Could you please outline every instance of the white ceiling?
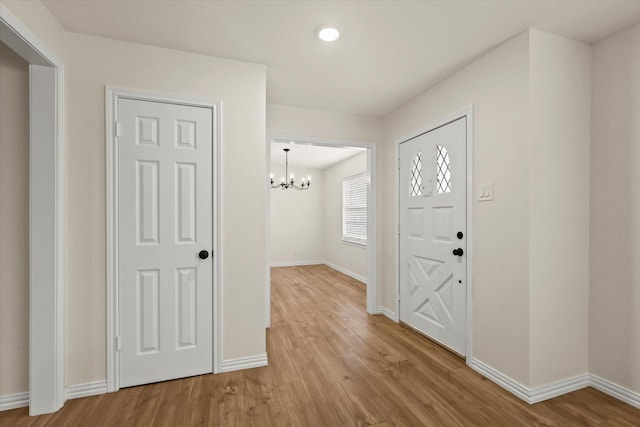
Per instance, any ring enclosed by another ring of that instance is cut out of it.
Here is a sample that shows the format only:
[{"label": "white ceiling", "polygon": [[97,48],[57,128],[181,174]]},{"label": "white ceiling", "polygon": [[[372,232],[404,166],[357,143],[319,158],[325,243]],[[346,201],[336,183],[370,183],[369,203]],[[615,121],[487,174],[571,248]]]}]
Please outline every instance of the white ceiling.
[{"label": "white ceiling", "polygon": [[[603,0],[562,1],[288,1],[86,1],[44,0],[44,4],[68,31],[90,34],[267,65],[267,102],[272,103],[375,116],[381,116],[393,110],[497,44],[531,27],[548,31],[586,42],[593,42],[640,20],[640,1]],[[342,37],[335,43],[320,42],[314,34],[322,24],[334,24],[342,31]]]},{"label": "white ceiling", "polygon": [[349,147],[334,147],[314,145],[304,142],[287,141],[285,142],[272,142],[271,147],[271,166],[285,166],[285,157],[284,148],[289,148],[289,166],[298,170],[306,168],[320,169],[324,169],[335,164],[364,151],[366,149]]}]

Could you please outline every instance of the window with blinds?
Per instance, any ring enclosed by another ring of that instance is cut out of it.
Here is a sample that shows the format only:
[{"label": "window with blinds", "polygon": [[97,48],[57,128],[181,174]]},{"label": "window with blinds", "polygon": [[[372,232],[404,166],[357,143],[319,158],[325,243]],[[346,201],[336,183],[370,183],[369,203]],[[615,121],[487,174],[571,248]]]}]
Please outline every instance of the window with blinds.
[{"label": "window with blinds", "polygon": [[343,240],[362,245],[366,245],[367,239],[367,176],[365,172],[357,175],[345,178],[343,181]]}]

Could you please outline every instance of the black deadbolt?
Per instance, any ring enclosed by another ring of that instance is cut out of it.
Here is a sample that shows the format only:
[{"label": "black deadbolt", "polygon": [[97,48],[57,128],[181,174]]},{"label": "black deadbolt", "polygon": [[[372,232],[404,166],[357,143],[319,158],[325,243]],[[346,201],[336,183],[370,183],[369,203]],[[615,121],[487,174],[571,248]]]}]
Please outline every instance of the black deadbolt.
[{"label": "black deadbolt", "polygon": [[198,255],[200,259],[205,260],[203,259],[207,259],[209,255],[208,251],[204,250],[201,250]]},{"label": "black deadbolt", "polygon": [[464,235],[463,234],[460,230],[456,235],[458,239],[462,239]]},{"label": "black deadbolt", "polygon": [[462,256],[463,254],[464,253],[462,248],[458,248],[453,250],[453,255],[458,256]]}]

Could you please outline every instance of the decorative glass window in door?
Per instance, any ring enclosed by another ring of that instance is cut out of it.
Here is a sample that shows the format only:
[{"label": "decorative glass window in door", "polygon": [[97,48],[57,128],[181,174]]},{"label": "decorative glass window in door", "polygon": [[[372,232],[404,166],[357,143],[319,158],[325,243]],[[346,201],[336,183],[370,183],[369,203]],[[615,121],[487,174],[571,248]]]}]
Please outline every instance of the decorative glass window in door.
[{"label": "decorative glass window in door", "polygon": [[450,161],[448,153],[445,147],[437,145],[439,146],[436,146],[437,150],[437,186],[436,184],[437,193],[446,193],[451,192],[451,188]]},{"label": "decorative glass window in door", "polygon": [[418,152],[413,158],[410,170],[411,174],[410,183],[410,197],[421,196],[421,171],[422,167],[421,156],[421,152]]}]

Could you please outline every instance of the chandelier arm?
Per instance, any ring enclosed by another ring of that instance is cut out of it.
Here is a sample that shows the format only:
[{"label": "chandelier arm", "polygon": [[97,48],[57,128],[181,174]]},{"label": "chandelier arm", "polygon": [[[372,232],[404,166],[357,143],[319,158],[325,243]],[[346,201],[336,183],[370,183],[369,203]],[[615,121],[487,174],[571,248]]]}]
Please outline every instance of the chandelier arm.
[{"label": "chandelier arm", "polygon": [[309,188],[310,187],[306,184],[302,186],[299,186],[294,184],[290,184],[290,188],[291,187],[297,190],[308,190]]}]

